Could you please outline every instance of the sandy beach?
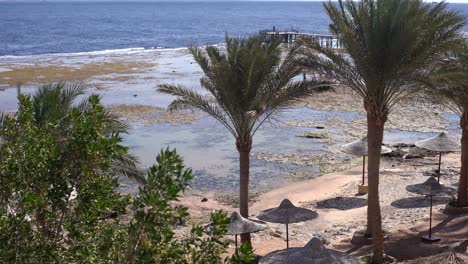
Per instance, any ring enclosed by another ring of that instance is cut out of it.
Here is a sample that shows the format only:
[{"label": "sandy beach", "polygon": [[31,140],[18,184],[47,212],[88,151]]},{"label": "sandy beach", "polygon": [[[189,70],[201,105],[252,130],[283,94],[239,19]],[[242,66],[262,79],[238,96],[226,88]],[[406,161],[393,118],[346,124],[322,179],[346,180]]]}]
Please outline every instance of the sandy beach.
[{"label": "sandy beach", "polygon": [[[434,217],[434,235],[442,238],[440,243],[428,245],[421,242],[420,236],[426,234],[428,229],[429,205],[429,198],[411,193],[404,189],[409,185],[424,182],[437,165],[437,159],[433,157],[425,157],[420,159],[402,160],[398,158],[383,158],[383,165],[381,169],[380,195],[382,211],[383,227],[389,234],[386,244],[386,252],[401,261],[443,252],[468,238],[468,215],[455,217],[444,214],[443,210],[450,197],[444,196],[435,198],[433,211]],[[266,209],[278,206],[282,199],[288,198],[296,205],[316,211],[320,217],[314,220],[290,225],[290,246],[303,246],[313,237],[318,237],[329,247],[356,255],[367,254],[370,250],[369,245],[352,244],[351,239],[354,232],[365,228],[366,221],[367,195],[357,195],[357,187],[361,180],[362,167],[357,166],[348,170],[327,174],[311,180],[292,183],[265,193],[255,198],[250,207],[250,215],[254,218],[257,213]],[[253,245],[257,254],[262,255],[272,251],[285,248],[285,229],[284,225],[268,223],[269,228],[253,235]],[[211,197],[185,196],[180,202],[189,208],[190,213],[201,222],[206,222],[206,218],[212,210],[219,209],[231,212],[237,209],[218,202]],[[454,153],[444,156],[444,166],[442,170],[442,182],[446,187],[456,187],[457,173],[459,166],[459,154]],[[206,203],[201,200],[207,198]]]}]

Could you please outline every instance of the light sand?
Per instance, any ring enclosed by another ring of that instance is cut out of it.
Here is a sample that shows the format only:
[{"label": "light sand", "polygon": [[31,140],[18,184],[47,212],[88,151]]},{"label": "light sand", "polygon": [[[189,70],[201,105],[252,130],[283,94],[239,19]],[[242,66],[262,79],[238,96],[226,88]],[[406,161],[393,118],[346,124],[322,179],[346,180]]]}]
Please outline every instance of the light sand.
[{"label": "light sand", "polygon": [[[400,260],[411,259],[438,253],[459,242],[468,239],[468,216],[451,218],[441,212],[449,198],[438,198],[434,203],[435,233],[443,238],[442,242],[434,246],[425,245],[420,242],[420,235],[427,231],[429,211],[427,198],[405,191],[407,185],[420,183],[428,179],[423,173],[433,170],[437,163],[436,157],[427,157],[423,159],[407,160],[398,160],[394,158],[384,158],[382,166],[380,192],[383,224],[384,228],[391,234],[389,239],[386,243],[387,252]],[[256,198],[250,208],[250,214],[253,218],[258,212],[278,205],[282,199],[289,198],[295,205],[305,207],[317,211],[320,216],[316,220],[290,225],[290,246],[302,246],[314,236],[320,237],[329,247],[359,255],[369,252],[370,247],[363,245],[356,246],[351,244],[350,240],[354,231],[365,228],[367,211],[366,202],[367,196],[356,196],[358,183],[360,184],[362,167],[358,166],[345,171],[327,174],[312,180],[292,183],[265,193]],[[262,255],[272,251],[285,248],[285,226],[269,223],[269,229],[252,235],[254,248],[256,253]],[[236,209],[219,203],[209,196],[207,202],[201,202],[201,197],[187,196],[182,199],[181,203],[189,207],[189,212],[203,222],[211,210],[222,209],[230,213]],[[454,187],[458,176],[460,154],[449,154],[444,157],[444,163],[442,181],[445,185]]]}]

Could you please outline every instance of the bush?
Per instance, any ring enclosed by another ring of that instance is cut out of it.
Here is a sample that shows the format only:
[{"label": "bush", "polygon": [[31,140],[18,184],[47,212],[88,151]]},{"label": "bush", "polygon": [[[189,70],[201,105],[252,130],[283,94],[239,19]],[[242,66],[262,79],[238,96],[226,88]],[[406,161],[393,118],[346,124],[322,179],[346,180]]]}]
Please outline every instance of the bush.
[{"label": "bush", "polygon": [[188,234],[175,234],[176,227],[189,221],[187,208],[172,205],[187,187],[192,177],[192,172],[184,167],[182,158],[173,150],[162,150],[156,158],[156,164],[151,167],[145,178],[146,183],[140,187],[138,195],[134,198],[117,192],[119,184],[113,162],[128,154],[128,149],[121,144],[122,138],[109,127],[108,116],[96,95],[88,97],[86,110],[72,109],[66,113],[67,126],[63,126],[59,119],[52,119],[37,123],[30,96],[19,95],[19,109],[15,117],[5,117],[0,128],[0,137],[5,141],[0,147],[0,263],[221,263],[228,244],[222,240],[229,220],[223,212],[215,212],[210,216],[214,227],[207,232],[200,226],[193,226]]}]

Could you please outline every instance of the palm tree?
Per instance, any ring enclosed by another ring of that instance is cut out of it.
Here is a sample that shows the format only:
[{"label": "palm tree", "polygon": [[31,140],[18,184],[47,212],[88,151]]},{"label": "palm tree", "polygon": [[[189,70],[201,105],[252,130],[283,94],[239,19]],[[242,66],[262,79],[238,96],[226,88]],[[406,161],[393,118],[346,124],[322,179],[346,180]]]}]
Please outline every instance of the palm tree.
[{"label": "palm tree", "polygon": [[[61,82],[57,83],[46,84],[39,87],[31,97],[33,108],[35,115],[35,121],[38,125],[42,125],[48,122],[58,123],[57,136],[66,132],[70,124],[68,118],[68,113],[73,109],[78,109],[80,113],[89,110],[89,105],[86,99],[75,105],[75,101],[85,93],[86,86],[80,83],[72,83]],[[112,168],[114,175],[123,176],[134,180],[140,183],[144,183],[145,179],[142,173],[137,167],[137,158],[128,153],[122,153],[114,158]],[[105,113],[107,126],[107,130],[102,132],[110,134],[127,133],[127,126],[119,121],[117,117],[108,112]]]},{"label": "palm tree", "polygon": [[462,207],[468,206],[468,46],[461,51],[459,51],[454,54],[449,54],[448,58],[439,62],[435,71],[432,75],[430,81],[426,82],[430,88],[427,92],[432,100],[445,105],[460,117],[459,125],[462,130],[462,134],[461,143],[462,147],[461,152],[461,167],[458,190],[457,201],[457,206]]},{"label": "palm tree", "polygon": [[[248,196],[250,152],[252,148],[253,136],[264,122],[277,112],[289,106],[291,102],[312,94],[327,87],[327,83],[314,78],[303,81],[292,81],[293,78],[301,74],[301,69],[293,62],[297,52],[297,47],[291,48],[283,58],[279,42],[263,43],[261,38],[257,36],[246,38],[231,38],[226,35],[226,53],[214,46],[208,46],[203,50],[196,47],[188,48],[195,60],[201,68],[204,74],[200,81],[202,87],[207,91],[208,95],[202,94],[178,85],[164,84],[159,86],[160,92],[172,95],[177,98],[168,106],[170,110],[193,108],[207,113],[218,121],[233,135],[239,156],[240,176],[240,214],[245,217],[249,217]],[[250,242],[250,235],[241,236],[242,242]]]},{"label": "palm tree", "polygon": [[338,3],[327,2],[323,5],[331,20],[330,31],[338,36],[347,53],[340,53],[309,42],[308,48],[304,50],[304,56],[300,61],[304,66],[318,70],[336,81],[338,85],[342,85],[351,89],[361,97],[367,114],[369,159],[368,160],[369,189],[368,196],[368,214],[366,235],[371,236],[373,240],[373,263],[383,263],[383,239],[380,207],[379,202],[379,174],[381,145],[383,140],[384,126],[390,111],[400,99],[419,90],[416,80],[426,74],[425,67],[435,60],[440,53],[459,45],[461,37],[460,29],[464,26],[464,17],[454,11],[449,11],[445,3],[431,5],[419,0],[365,0],[359,1],[339,0]]}]

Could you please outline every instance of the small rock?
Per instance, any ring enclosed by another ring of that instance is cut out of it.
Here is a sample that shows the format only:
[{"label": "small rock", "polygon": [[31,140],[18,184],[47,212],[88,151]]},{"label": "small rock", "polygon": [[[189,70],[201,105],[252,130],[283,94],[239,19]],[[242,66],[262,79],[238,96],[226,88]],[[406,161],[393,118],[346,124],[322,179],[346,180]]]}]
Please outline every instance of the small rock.
[{"label": "small rock", "polygon": [[328,135],[323,133],[316,133],[310,132],[306,132],[306,133],[298,135],[296,136],[301,137],[303,137],[317,139],[324,139],[328,138]]},{"label": "small rock", "polygon": [[403,157],[401,158],[406,159],[414,159],[423,158],[423,156],[421,155],[408,153],[408,154],[403,155]]},{"label": "small rock", "polygon": [[280,238],[281,237],[281,233],[277,231],[274,231],[270,232],[270,234],[271,236]]},{"label": "small rock", "polygon": [[205,197],[204,196],[201,200],[201,202],[206,202],[209,200]]}]

